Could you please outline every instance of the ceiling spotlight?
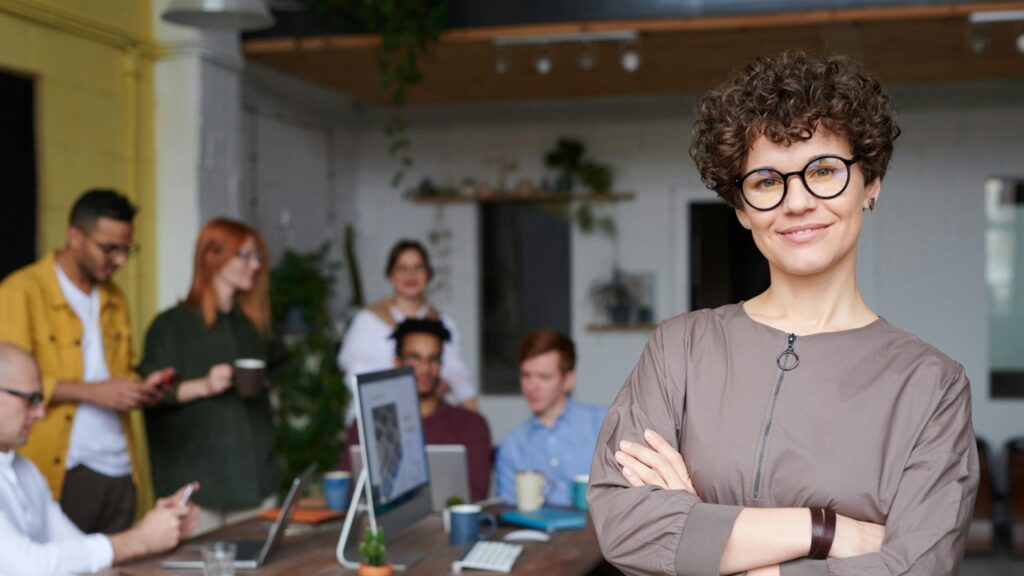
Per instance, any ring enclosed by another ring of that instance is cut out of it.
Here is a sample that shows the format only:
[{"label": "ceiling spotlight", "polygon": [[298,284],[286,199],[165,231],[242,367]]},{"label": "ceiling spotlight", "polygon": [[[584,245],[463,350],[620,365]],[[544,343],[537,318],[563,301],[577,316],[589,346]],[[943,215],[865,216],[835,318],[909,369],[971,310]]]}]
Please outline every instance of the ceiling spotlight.
[{"label": "ceiling spotlight", "polygon": [[535,69],[538,74],[543,75],[547,75],[553,70],[553,62],[551,57],[547,50],[544,50],[535,62]]},{"label": "ceiling spotlight", "polygon": [[635,73],[640,68],[641,62],[641,58],[639,52],[633,44],[625,44],[621,56],[621,64],[624,70],[629,73]]},{"label": "ceiling spotlight", "polygon": [[968,46],[971,52],[976,55],[982,54],[987,50],[989,43],[988,35],[985,30],[975,27],[970,33],[968,40]]},{"label": "ceiling spotlight", "polygon": [[494,68],[495,72],[502,75],[507,73],[510,67],[510,58],[507,50],[506,50],[501,46],[496,46]]},{"label": "ceiling spotlight", "polygon": [[589,72],[596,68],[598,63],[598,53],[597,48],[593,43],[586,39],[581,45],[581,49],[578,64],[581,69]]}]

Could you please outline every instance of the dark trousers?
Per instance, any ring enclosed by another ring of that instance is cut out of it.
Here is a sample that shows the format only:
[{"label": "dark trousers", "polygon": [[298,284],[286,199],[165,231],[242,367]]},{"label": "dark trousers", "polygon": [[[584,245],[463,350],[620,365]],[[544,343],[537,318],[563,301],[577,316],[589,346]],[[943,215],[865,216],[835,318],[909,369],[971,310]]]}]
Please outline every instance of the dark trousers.
[{"label": "dark trousers", "polygon": [[78,465],[66,472],[61,495],[61,506],[65,514],[86,534],[100,533],[112,534],[126,530],[132,526],[134,519],[136,499],[136,489],[131,477],[109,477],[92,470],[82,465]]}]

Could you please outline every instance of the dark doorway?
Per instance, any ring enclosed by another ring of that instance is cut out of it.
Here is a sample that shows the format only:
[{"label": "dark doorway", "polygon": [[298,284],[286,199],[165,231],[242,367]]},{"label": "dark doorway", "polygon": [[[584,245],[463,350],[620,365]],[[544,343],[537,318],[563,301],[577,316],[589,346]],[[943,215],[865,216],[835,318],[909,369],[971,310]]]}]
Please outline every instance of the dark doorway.
[{"label": "dark doorway", "polygon": [[738,223],[734,210],[722,202],[708,202],[690,204],[690,257],[691,310],[710,308],[749,299],[768,288],[770,281],[768,263],[755,245],[750,232]]},{"label": "dark doorway", "polygon": [[0,280],[12,271],[36,260],[37,232],[37,206],[36,159],[34,121],[34,85],[32,79],[0,72],[0,151],[0,171],[4,176],[2,196],[3,208],[0,212],[0,243],[4,248],[0,253]]},{"label": "dark doorway", "polygon": [[524,335],[535,329],[552,329],[571,335],[570,286],[571,263],[570,224],[564,216],[533,204],[482,204],[480,221],[482,284],[482,332],[483,354],[481,391],[490,394],[518,394],[518,349]]}]

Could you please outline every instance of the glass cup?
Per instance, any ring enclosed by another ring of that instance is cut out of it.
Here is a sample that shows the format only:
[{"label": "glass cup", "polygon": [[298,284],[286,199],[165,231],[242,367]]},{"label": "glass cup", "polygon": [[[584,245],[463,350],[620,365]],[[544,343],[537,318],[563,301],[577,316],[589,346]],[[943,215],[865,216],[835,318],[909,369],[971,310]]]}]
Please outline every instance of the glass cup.
[{"label": "glass cup", "polygon": [[212,542],[200,545],[200,550],[203,561],[203,576],[235,576],[236,544],[231,542]]}]

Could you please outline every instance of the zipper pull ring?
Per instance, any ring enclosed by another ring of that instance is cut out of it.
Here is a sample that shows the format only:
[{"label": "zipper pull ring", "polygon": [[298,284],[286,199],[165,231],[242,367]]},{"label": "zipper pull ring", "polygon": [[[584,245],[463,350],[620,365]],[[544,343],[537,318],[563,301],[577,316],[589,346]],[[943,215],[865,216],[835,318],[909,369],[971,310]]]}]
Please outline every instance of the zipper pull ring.
[{"label": "zipper pull ring", "polygon": [[795,369],[799,364],[799,357],[795,351],[793,346],[797,337],[794,333],[790,333],[787,338],[787,347],[777,358],[777,365],[780,370],[787,371]]}]

